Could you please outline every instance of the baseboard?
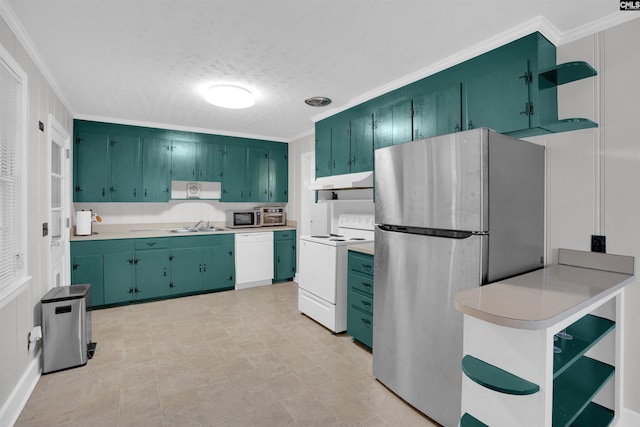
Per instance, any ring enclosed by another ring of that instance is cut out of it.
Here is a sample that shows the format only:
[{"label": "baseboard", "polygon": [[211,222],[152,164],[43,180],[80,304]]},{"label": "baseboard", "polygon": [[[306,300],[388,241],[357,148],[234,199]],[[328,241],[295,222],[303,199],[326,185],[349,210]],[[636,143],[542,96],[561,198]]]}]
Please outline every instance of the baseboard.
[{"label": "baseboard", "polygon": [[0,426],[13,426],[17,420],[33,391],[40,377],[42,370],[40,360],[40,350],[32,361],[0,411]]},{"label": "baseboard", "polygon": [[631,410],[626,408],[622,408],[619,420],[615,427],[633,427],[640,426],[640,413]]}]

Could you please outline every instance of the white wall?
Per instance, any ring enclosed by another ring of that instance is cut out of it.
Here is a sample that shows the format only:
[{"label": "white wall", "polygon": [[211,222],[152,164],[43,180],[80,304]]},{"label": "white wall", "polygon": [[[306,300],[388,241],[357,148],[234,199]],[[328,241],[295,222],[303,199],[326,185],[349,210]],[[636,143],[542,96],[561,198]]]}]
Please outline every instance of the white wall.
[{"label": "white wall", "polygon": [[39,131],[38,122],[48,123],[49,113],[71,134],[72,130],[72,116],[61,101],[18,40],[4,19],[0,16],[0,44],[8,51],[27,74],[28,97],[27,138],[27,190],[25,194],[27,201],[27,244],[25,255],[28,276],[32,276],[32,280],[8,298],[0,302],[0,425],[11,425],[18,415],[24,401],[28,396],[40,370],[38,355],[40,350],[39,345],[27,351],[27,337],[32,327],[40,323],[39,301],[49,288],[48,256],[50,250],[46,238],[42,237],[42,223],[47,222],[49,210],[46,200],[46,193],[49,183],[47,156],[48,144],[46,133]]}]

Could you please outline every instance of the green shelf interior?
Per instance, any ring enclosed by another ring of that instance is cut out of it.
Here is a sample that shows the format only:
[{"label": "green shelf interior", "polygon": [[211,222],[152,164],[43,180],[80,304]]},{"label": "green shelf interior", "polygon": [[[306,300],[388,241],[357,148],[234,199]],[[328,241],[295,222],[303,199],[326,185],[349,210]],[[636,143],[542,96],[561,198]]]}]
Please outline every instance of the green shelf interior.
[{"label": "green shelf interior", "polygon": [[597,71],[587,63],[583,61],[576,61],[561,64],[548,68],[539,72],[538,76],[539,89],[546,89],[572,82],[597,75]]},{"label": "green shelf interior", "polygon": [[571,425],[571,427],[606,427],[610,425],[614,417],[614,411],[608,408],[602,406],[592,402],[591,401],[585,409],[576,419]]},{"label": "green shelf interior", "polygon": [[586,118],[568,118],[542,124],[543,125],[538,126],[505,133],[507,135],[517,138],[523,138],[548,134],[592,128],[597,128],[598,124]]},{"label": "green shelf interior", "polygon": [[554,380],[553,393],[553,405],[552,426],[557,427],[570,426],[588,406],[593,398],[602,387],[614,374],[614,367],[605,363],[586,357],[582,356]]},{"label": "green shelf interior", "polygon": [[483,423],[471,415],[467,413],[465,413],[461,418],[460,423],[460,427],[489,427],[488,425]]},{"label": "green shelf interior", "polygon": [[564,340],[560,339],[553,344],[558,347],[563,351],[554,354],[554,360],[553,369],[555,378],[563,372],[575,361],[579,358],[605,336],[615,328],[615,322],[605,318],[591,315],[586,315],[567,328],[567,333],[574,337],[570,340]]},{"label": "green shelf interior", "polygon": [[465,355],[462,360],[462,370],[470,379],[486,388],[502,393],[514,395],[528,395],[533,394],[539,391],[539,386],[529,381],[508,372],[502,369],[469,355]]}]

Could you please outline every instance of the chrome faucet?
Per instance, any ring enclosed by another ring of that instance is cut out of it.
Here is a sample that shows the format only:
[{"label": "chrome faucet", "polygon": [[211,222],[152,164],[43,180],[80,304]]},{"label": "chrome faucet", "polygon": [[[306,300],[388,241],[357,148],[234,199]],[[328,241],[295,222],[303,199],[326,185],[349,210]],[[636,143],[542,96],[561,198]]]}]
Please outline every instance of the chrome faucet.
[{"label": "chrome faucet", "polygon": [[198,228],[200,225],[201,224],[205,221],[203,220],[201,220],[197,222],[192,228],[197,230],[200,228]]}]

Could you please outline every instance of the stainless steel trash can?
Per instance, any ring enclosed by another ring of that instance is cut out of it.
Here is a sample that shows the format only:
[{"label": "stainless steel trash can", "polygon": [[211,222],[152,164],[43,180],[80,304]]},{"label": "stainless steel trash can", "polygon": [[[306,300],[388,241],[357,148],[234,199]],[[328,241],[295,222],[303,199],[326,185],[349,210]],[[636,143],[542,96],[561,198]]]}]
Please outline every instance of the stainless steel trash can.
[{"label": "stainless steel trash can", "polygon": [[51,289],[41,300],[43,343],[43,373],[47,373],[78,366],[85,365],[88,359],[92,356],[95,345],[91,343],[91,321],[90,284],[62,286]]}]

